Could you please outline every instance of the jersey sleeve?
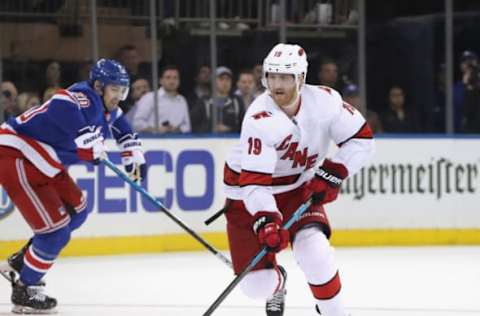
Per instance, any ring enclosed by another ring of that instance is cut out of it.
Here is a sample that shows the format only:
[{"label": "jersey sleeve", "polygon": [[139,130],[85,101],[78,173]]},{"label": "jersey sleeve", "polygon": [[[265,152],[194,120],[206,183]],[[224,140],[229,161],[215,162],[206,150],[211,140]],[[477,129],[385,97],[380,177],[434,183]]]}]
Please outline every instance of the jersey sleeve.
[{"label": "jersey sleeve", "polygon": [[113,136],[117,142],[125,136],[128,135],[132,135],[136,134],[133,131],[131,126],[128,122],[123,114],[119,110],[118,116],[114,121],[111,126],[111,129]]},{"label": "jersey sleeve", "polygon": [[73,139],[78,135],[79,131],[86,127],[87,123],[77,99],[65,90],[59,90],[48,102],[48,109],[46,113],[49,117],[51,122],[53,122],[66,134]]},{"label": "jersey sleeve", "polygon": [[368,124],[360,112],[354,107],[343,100],[337,92],[335,92],[333,103],[337,107],[337,111],[333,118],[329,128],[330,135],[339,148],[332,160],[336,162],[341,163],[346,167],[350,176],[354,174],[362,168],[370,159],[373,154],[374,146],[373,134]]},{"label": "jersey sleeve", "polygon": [[272,177],[277,161],[277,156],[274,141],[270,136],[268,132],[268,126],[259,122],[252,118],[247,118],[242,127],[241,137],[240,141],[241,147],[241,171],[239,180],[239,184],[242,189],[242,193],[247,210],[253,215],[259,211],[270,211],[279,212],[272,192]]}]

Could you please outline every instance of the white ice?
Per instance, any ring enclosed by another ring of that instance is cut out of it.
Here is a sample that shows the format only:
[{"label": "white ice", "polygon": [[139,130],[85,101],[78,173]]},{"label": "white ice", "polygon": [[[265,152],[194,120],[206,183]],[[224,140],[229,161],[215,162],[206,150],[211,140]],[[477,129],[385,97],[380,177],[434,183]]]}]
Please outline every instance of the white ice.
[{"label": "white ice", "polygon": [[[202,315],[207,308],[233,279],[233,275],[221,261],[207,252],[191,253],[172,253],[151,255],[75,258],[63,258],[58,261],[47,276],[47,291],[59,300],[58,315],[156,315],[167,316]],[[338,248],[336,254],[340,268],[347,307],[352,316],[457,316],[480,315],[480,247],[427,247],[399,248]],[[303,276],[289,251],[281,254],[279,260],[288,270],[288,290],[285,316],[314,316],[313,301]],[[264,315],[264,303],[250,300],[242,295],[240,289],[236,288],[212,315],[242,316]],[[10,315],[10,285],[0,280],[0,315]]]}]

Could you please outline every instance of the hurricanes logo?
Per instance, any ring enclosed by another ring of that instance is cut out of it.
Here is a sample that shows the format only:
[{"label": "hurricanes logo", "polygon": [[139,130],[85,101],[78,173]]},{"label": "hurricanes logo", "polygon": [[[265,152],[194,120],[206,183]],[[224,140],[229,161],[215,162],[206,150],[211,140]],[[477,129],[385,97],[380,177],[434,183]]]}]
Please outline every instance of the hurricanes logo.
[{"label": "hurricanes logo", "polygon": [[1,220],[6,217],[12,213],[14,209],[14,205],[8,196],[6,191],[1,187],[0,188],[0,220]]}]

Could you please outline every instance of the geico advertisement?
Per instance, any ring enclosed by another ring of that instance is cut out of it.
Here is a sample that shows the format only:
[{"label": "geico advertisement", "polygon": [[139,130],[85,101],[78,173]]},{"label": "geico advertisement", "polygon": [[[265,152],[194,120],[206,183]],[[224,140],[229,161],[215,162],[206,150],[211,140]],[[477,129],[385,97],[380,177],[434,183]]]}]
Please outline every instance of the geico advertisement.
[{"label": "geico advertisement", "polygon": [[[478,205],[480,185],[480,154],[473,149],[480,147],[480,139],[378,139],[374,157],[370,164],[344,182],[341,195],[337,201],[325,206],[334,228],[480,228],[480,214]],[[207,227],[202,222],[223,206],[224,200],[222,189],[224,161],[229,148],[237,141],[233,138],[165,139],[143,139],[148,166],[148,177],[142,186],[188,225],[199,232],[225,230],[225,223],[223,217]],[[143,197],[104,165],[94,166],[87,164],[70,166],[69,172],[86,194],[88,202],[89,218],[75,236],[141,235],[183,232],[177,225],[159,211],[157,207]],[[29,234],[29,229],[4,192],[0,193],[0,240],[23,238]],[[108,157],[120,166],[120,156],[113,141],[107,143],[112,150]]]},{"label": "geico advertisement", "polygon": [[[148,164],[148,175],[142,186],[176,216],[198,231],[223,231],[225,221],[221,218],[207,227],[203,221],[223,206],[222,181],[225,155],[236,140],[231,138],[219,139],[142,139]],[[69,172],[83,191],[87,198],[87,208],[89,215],[87,222],[74,234],[78,236],[96,236],[141,235],[183,232],[181,228],[162,213],[159,209],[103,164],[96,166],[87,163],[69,166]],[[29,230],[18,211],[13,211],[13,205],[2,189],[0,221],[0,239],[24,238]],[[110,141],[106,143],[109,149],[109,160],[121,167],[121,158],[114,142]]]}]

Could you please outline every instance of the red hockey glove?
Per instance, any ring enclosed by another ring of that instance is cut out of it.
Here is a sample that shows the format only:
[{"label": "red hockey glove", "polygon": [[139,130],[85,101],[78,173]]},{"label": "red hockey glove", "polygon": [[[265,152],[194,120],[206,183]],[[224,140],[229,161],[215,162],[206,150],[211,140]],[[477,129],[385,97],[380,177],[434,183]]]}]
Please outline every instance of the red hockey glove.
[{"label": "red hockey glove", "polygon": [[121,150],[122,150],[121,155],[122,163],[127,173],[132,180],[136,182],[142,181],[146,176],[146,172],[147,170],[141,142],[138,138],[136,134],[127,134],[118,140],[118,144]]},{"label": "red hockey glove", "polygon": [[275,253],[280,251],[284,249],[288,246],[289,240],[289,232],[281,227],[282,219],[280,214],[276,212],[260,211],[254,215],[253,225],[253,229],[257,236],[259,242],[262,246],[266,246],[269,252]]},{"label": "red hockey glove", "polygon": [[323,164],[317,170],[313,179],[308,182],[307,187],[308,195],[312,197],[314,203],[320,203],[325,204],[334,201],[337,197],[343,181],[348,175],[348,171],[343,164],[330,161],[332,160],[325,159]]},{"label": "red hockey glove", "polygon": [[104,144],[104,139],[102,134],[100,128],[94,129],[91,127],[85,127],[79,131],[78,137],[74,139],[77,146],[77,156],[82,160],[93,162],[94,164],[98,164],[102,158],[107,156],[106,152],[106,148]]}]

